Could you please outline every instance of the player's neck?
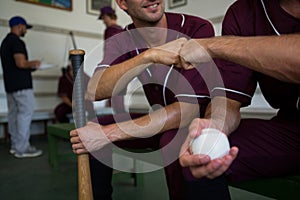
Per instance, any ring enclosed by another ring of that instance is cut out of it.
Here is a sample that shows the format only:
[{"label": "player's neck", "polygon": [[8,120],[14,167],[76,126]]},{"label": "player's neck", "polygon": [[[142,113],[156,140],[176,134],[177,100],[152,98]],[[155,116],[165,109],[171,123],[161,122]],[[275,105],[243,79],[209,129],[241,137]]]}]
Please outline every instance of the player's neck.
[{"label": "player's neck", "polygon": [[116,20],[113,20],[109,21],[107,25],[108,27],[112,26],[117,25],[117,21]]},{"label": "player's neck", "polygon": [[167,32],[167,23],[166,16],[164,15],[161,20],[157,23],[155,25],[151,26],[151,24],[145,25],[138,28],[142,28],[143,29],[138,29],[139,32],[148,44],[148,47],[154,47],[159,46],[165,43],[166,42]]},{"label": "player's neck", "polygon": [[18,36],[19,38],[20,36],[20,32],[16,27],[12,27],[14,28],[11,28],[11,33],[12,33]]},{"label": "player's neck", "polygon": [[148,28],[144,28],[140,30],[139,31],[139,32],[142,36],[146,42],[148,47],[150,48],[152,47],[156,47],[161,45],[165,43],[166,42],[167,34],[167,29],[152,27],[146,27]]},{"label": "player's neck", "polygon": [[300,0],[280,0],[280,5],[286,12],[295,17],[299,19],[300,19]]}]

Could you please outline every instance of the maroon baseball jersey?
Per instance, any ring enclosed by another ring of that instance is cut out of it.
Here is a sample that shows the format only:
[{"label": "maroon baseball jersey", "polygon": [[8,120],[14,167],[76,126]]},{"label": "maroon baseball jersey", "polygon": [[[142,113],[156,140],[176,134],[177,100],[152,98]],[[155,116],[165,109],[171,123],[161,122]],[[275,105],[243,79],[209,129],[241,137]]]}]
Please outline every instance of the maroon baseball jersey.
[{"label": "maroon baseball jersey", "polygon": [[[167,66],[156,64],[149,66],[149,67],[137,77],[143,85],[144,90],[150,105],[154,105],[158,104],[164,106],[179,101],[193,103],[208,104],[210,97],[206,84],[201,75],[196,69],[190,70],[179,69],[173,66]],[[136,56],[142,52],[148,49],[147,43],[141,36],[133,24],[130,24],[125,28],[123,33],[106,40],[107,49],[103,60],[98,66],[99,69],[125,61]],[[202,38],[214,36],[214,31],[212,25],[207,21],[198,17],[182,14],[166,13],[168,27],[167,42],[174,40],[181,37],[194,38]]]},{"label": "maroon baseball jersey", "polygon": [[[223,22],[222,35],[253,36],[276,35],[277,33],[281,34],[300,33],[300,19],[294,17],[281,8],[278,0],[263,0],[265,8],[265,10],[260,0],[238,0],[228,9]],[[219,88],[216,90],[226,90],[227,96],[232,99],[242,102],[244,106],[249,104],[256,88],[256,83],[258,82],[264,96],[270,105],[274,108],[280,108],[282,112],[295,112],[299,114],[299,105],[300,88],[299,84],[294,84],[283,82],[271,77],[251,70],[245,67],[226,61],[222,61],[220,68],[222,72],[225,85],[225,88]]]},{"label": "maroon baseball jersey", "polygon": [[104,38],[105,40],[112,36],[121,32],[122,32],[123,28],[121,26],[117,25],[113,25],[111,26],[106,28],[104,34]]}]

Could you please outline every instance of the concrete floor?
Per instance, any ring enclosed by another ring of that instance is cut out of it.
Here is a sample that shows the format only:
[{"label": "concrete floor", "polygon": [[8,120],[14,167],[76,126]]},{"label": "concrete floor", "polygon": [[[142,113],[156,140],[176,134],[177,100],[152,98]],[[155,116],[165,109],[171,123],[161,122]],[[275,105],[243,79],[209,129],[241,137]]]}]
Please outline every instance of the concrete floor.
[{"label": "concrete floor", "polygon": [[[48,162],[48,148],[46,136],[34,136],[31,138],[32,144],[43,150],[44,152],[43,156],[37,158],[17,159],[8,153],[10,143],[0,140],[0,200],[73,200],[77,199],[77,165],[76,160],[66,161],[62,163],[57,171],[52,169]],[[133,180],[130,176],[125,174],[122,178],[115,179],[113,183],[114,189],[113,198],[116,200],[138,200],[164,200],[168,199],[166,183],[162,169],[154,172],[144,174],[144,186],[140,187],[133,187]],[[233,200],[265,200],[270,199],[265,197],[234,188],[230,188],[231,195]],[[66,141],[61,141],[60,147],[70,152],[70,144]]]}]

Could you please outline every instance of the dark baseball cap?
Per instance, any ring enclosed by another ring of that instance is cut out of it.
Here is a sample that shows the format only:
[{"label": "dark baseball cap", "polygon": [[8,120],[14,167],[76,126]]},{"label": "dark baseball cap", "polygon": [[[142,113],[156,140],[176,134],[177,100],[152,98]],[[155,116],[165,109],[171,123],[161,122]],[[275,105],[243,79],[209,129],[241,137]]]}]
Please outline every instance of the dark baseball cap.
[{"label": "dark baseball cap", "polygon": [[106,14],[115,14],[115,11],[112,7],[108,6],[104,6],[106,7],[102,7],[100,10],[100,15],[98,19],[102,19],[103,15]]},{"label": "dark baseball cap", "polygon": [[12,17],[9,21],[9,26],[12,27],[16,25],[21,24],[25,25],[27,29],[29,29],[33,27],[32,25],[27,24],[26,20],[22,17],[18,16],[16,16]]}]

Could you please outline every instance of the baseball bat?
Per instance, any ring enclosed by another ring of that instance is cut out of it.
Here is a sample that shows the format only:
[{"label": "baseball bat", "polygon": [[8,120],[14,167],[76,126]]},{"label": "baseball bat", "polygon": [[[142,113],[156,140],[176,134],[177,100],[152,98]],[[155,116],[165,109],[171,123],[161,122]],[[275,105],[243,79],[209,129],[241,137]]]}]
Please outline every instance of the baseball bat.
[{"label": "baseball bat", "polygon": [[[84,96],[84,87],[83,64],[85,52],[79,49],[71,50],[70,49],[69,53],[73,70],[73,78],[74,82],[73,91],[73,114],[75,122],[76,127],[78,128],[82,127],[86,125],[85,105]],[[78,200],[93,200],[92,186],[91,181],[89,161],[89,154],[82,154],[78,156]]]}]

